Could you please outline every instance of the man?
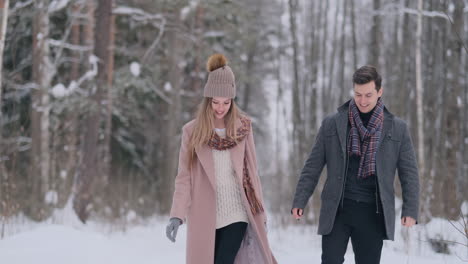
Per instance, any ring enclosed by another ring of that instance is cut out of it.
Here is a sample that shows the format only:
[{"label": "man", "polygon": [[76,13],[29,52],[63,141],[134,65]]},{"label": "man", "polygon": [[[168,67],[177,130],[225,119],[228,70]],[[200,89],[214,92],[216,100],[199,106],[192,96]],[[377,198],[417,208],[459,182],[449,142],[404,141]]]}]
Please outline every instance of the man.
[{"label": "man", "polygon": [[318,232],[322,237],[322,264],[343,263],[348,242],[350,238],[355,256],[355,262],[359,264],[379,263],[384,239],[394,240],[395,212],[394,180],[396,169],[401,183],[403,198],[401,221],[403,226],[410,227],[415,224],[418,214],[419,192],[418,170],[409,130],[405,122],[391,114],[385,107],[381,98],[383,93],[382,80],[375,67],[363,66],[353,74],[354,98],[338,108],[338,112],[324,119],[311,152],[300,175],[293,203],[292,215],[298,221],[303,214],[305,207],[316,186],[324,166],[327,165],[327,178],[321,194],[321,205]]}]

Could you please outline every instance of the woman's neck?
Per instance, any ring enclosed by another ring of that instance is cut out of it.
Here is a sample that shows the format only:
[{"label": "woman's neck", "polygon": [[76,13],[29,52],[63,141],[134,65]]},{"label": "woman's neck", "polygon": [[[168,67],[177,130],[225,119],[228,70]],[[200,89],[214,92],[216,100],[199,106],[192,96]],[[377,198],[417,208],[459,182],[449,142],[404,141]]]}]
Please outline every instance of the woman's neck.
[{"label": "woman's neck", "polygon": [[216,119],[214,120],[214,124],[215,128],[219,128],[220,129],[225,128],[224,118],[222,119]]}]

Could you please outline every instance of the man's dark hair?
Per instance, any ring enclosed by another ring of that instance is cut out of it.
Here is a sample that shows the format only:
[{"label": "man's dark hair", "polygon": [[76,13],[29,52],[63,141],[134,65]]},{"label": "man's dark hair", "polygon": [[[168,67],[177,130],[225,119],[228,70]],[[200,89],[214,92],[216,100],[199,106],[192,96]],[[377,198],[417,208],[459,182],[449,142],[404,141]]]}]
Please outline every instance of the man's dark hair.
[{"label": "man's dark hair", "polygon": [[381,87],[382,79],[382,78],[375,67],[370,65],[366,65],[361,67],[357,70],[355,72],[353,75],[353,84],[365,84],[374,81],[376,90],[379,91]]}]

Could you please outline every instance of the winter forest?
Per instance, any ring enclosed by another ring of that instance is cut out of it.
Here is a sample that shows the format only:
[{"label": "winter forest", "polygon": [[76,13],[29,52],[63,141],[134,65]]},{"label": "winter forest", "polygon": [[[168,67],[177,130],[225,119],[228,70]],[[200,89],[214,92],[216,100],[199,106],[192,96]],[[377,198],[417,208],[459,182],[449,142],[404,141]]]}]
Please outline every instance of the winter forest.
[{"label": "winter forest", "polygon": [[[456,263],[468,260],[468,0],[337,0],[329,1],[285,0],[0,0],[0,255],[6,254],[16,235],[50,224],[85,226],[94,225],[93,232],[125,231],[137,227],[150,227],[153,238],[143,238],[154,245],[152,256],[136,263],[177,263],[171,260],[164,261],[164,248],[172,245],[162,234],[171,205],[183,124],[192,119],[201,100],[207,75],[206,60],[212,53],[224,53],[236,75],[237,105],[252,118],[259,168],[270,224],[270,234],[276,240],[287,239],[293,233],[304,238],[302,248],[316,252],[304,259],[320,259],[320,238],[316,234],[320,204],[320,192],[326,177],[325,170],[300,224],[293,220],[290,213],[295,187],[305,160],[310,152],[322,120],[352,96],[352,74],[358,67],[368,64],[376,66],[383,78],[383,99],[388,110],[408,123],[417,156],[421,186],[419,225],[409,231],[397,228],[396,241],[385,245],[408,263]],[[280,263],[295,263],[293,245],[285,249],[280,242],[274,242],[273,253],[278,248]],[[168,249],[182,264],[184,251],[181,234],[177,250]],[[401,208],[401,189],[396,181],[398,227]],[[10,263],[30,263],[16,261],[12,256]],[[97,260],[84,263],[105,263]],[[408,259],[411,253],[419,257]],[[47,231],[36,235],[48,236]]]}]

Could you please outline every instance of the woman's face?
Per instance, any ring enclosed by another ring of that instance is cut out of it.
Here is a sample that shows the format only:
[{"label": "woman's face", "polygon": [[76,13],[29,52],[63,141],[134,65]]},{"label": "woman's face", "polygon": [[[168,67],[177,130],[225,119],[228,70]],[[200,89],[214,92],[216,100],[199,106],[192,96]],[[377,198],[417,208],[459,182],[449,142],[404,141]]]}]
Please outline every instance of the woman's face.
[{"label": "woman's face", "polygon": [[215,118],[218,119],[223,119],[229,110],[231,106],[231,103],[232,99],[223,97],[213,97],[212,99],[211,106],[213,110]]}]

